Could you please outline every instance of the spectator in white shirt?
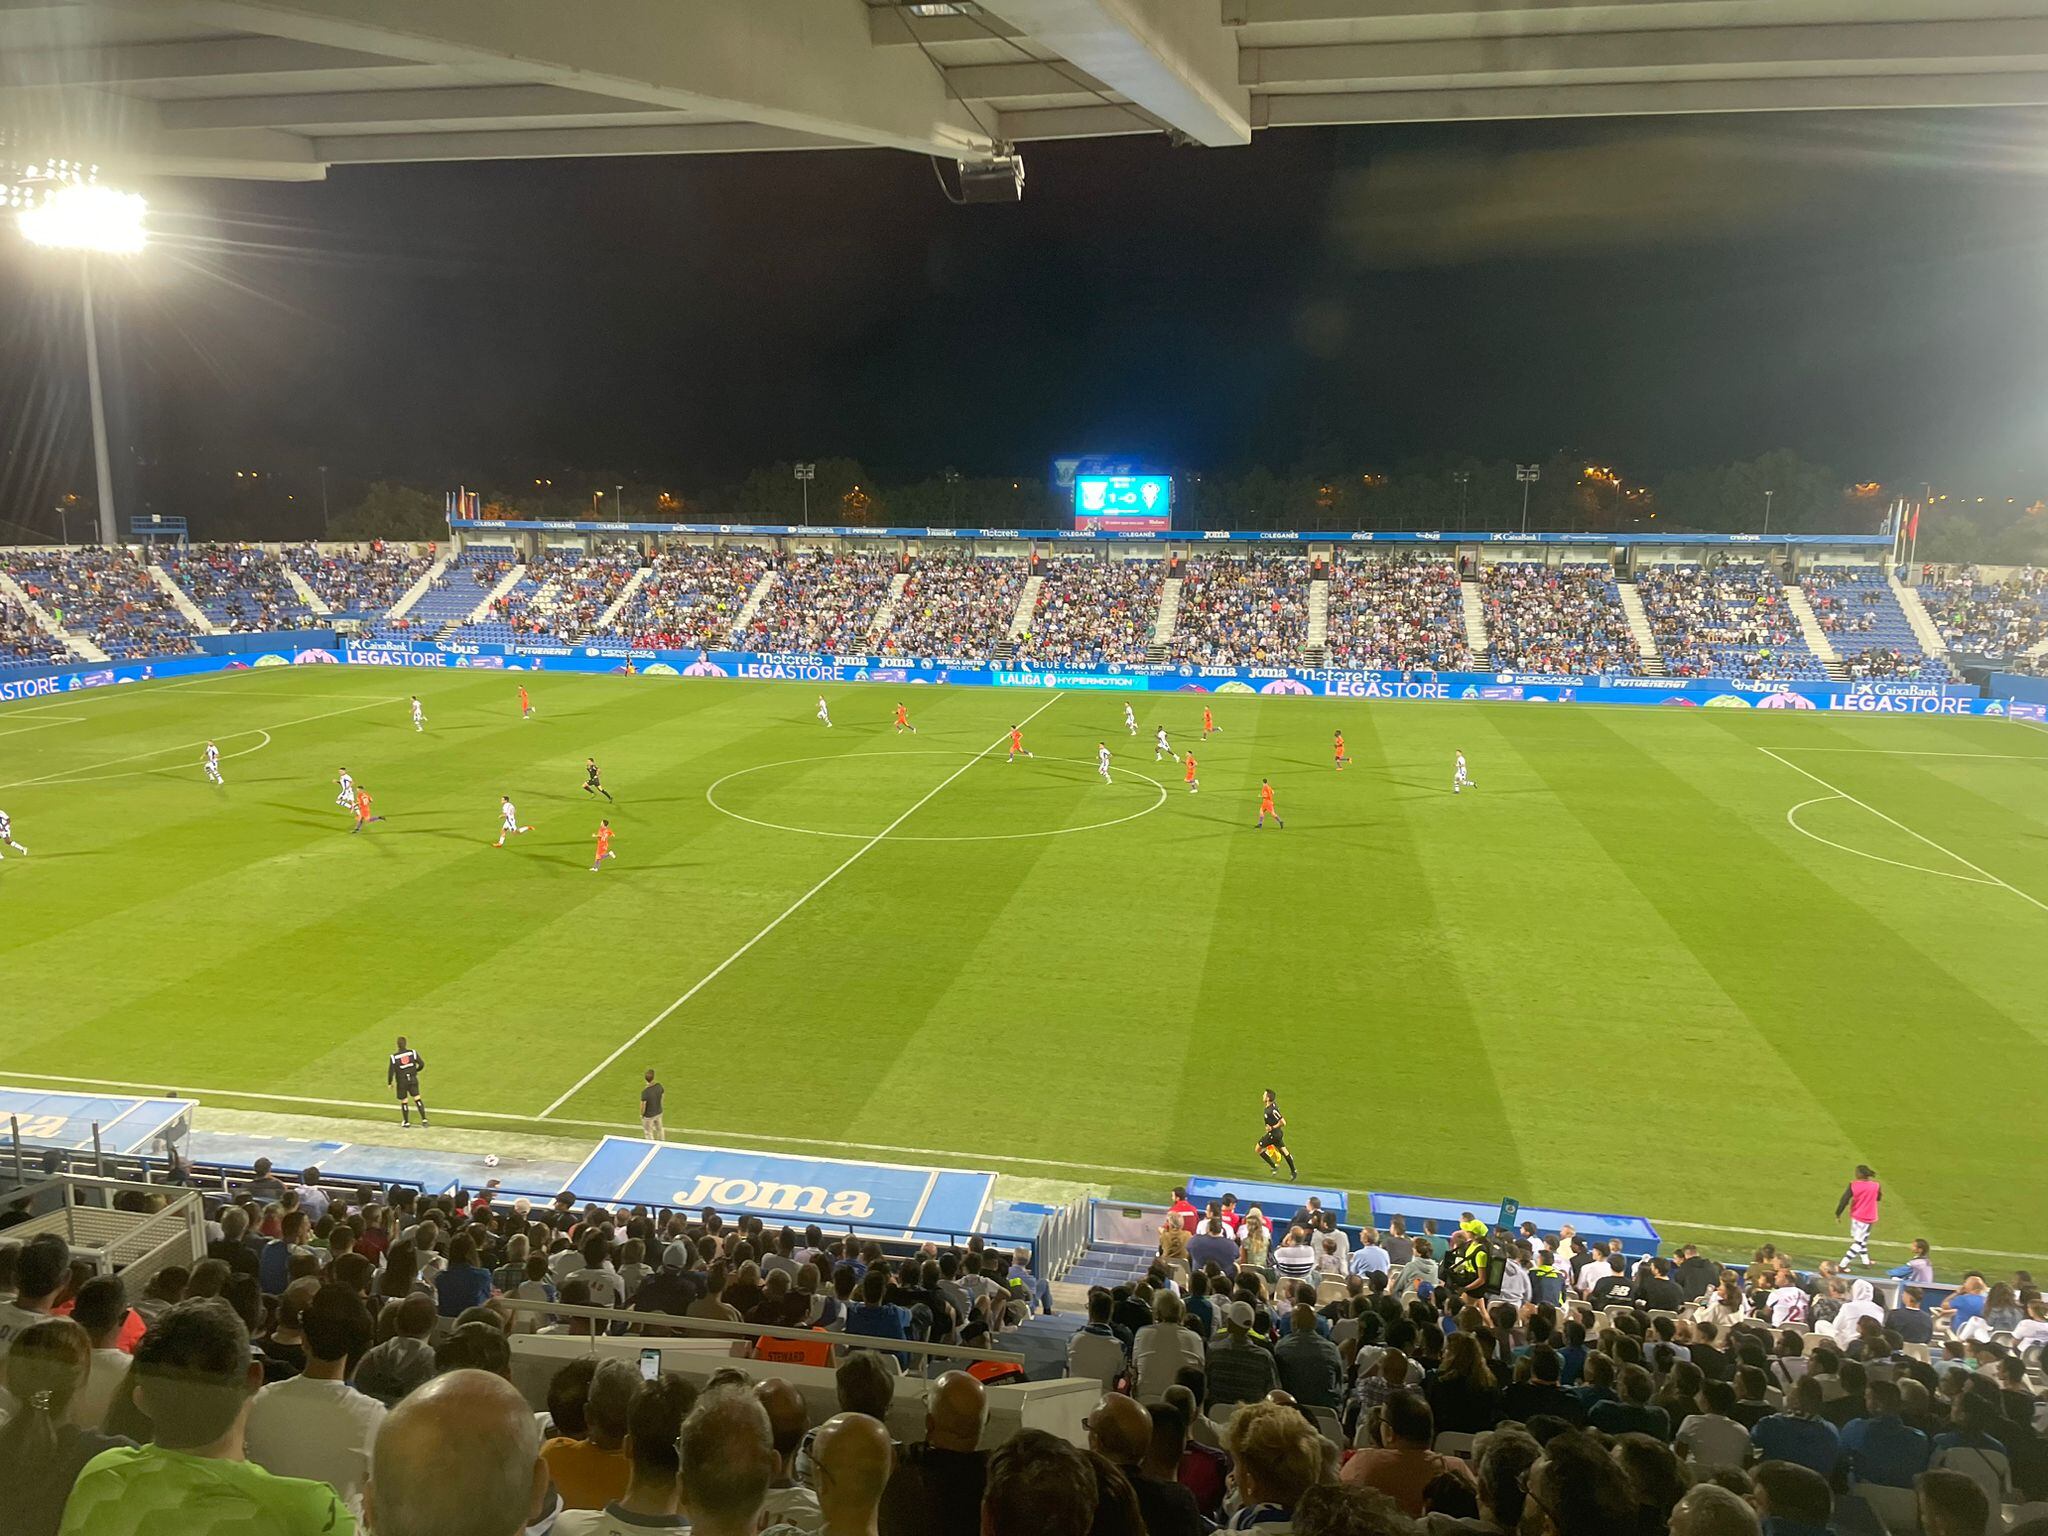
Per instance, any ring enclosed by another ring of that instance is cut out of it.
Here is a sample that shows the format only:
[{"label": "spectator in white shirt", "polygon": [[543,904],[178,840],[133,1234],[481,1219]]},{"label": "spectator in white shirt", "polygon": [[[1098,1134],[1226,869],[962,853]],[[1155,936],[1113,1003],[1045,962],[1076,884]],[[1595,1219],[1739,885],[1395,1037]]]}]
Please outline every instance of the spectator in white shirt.
[{"label": "spectator in white shirt", "polygon": [[108,1405],[127,1376],[131,1357],[115,1346],[128,1313],[124,1282],[118,1275],[95,1276],[78,1290],[72,1317],[87,1333],[91,1347],[88,1376],[73,1398],[68,1421],[82,1429],[97,1429],[103,1422]]},{"label": "spectator in white shirt", "polygon": [[1067,1374],[1072,1377],[1097,1381],[1105,1391],[1114,1390],[1117,1379],[1125,1372],[1129,1358],[1124,1343],[1114,1330],[1110,1321],[1114,1303],[1110,1291],[1096,1286],[1088,1294],[1088,1322],[1070,1338],[1067,1353]]},{"label": "spectator in white shirt", "polygon": [[1131,1359],[1136,1377],[1135,1394],[1146,1399],[1159,1398],[1185,1368],[1201,1369],[1205,1362],[1205,1349],[1200,1335],[1185,1324],[1185,1307],[1180,1297],[1171,1291],[1160,1291],[1154,1298],[1152,1308],[1153,1323],[1137,1332]]},{"label": "spectator in white shirt", "polygon": [[610,1244],[603,1234],[594,1234],[584,1241],[581,1249],[583,1265],[569,1274],[571,1280],[582,1279],[589,1287],[592,1300],[587,1304],[600,1307],[619,1307],[624,1301],[624,1288],[620,1275],[611,1264],[609,1256]]},{"label": "spectator in white shirt", "polygon": [[331,1198],[319,1185],[321,1174],[317,1167],[309,1166],[302,1171],[296,1191],[300,1209],[306,1213],[309,1225],[316,1226],[327,1213],[331,1204]]},{"label": "spectator in white shirt", "polygon": [[275,1474],[323,1482],[334,1488],[352,1512],[360,1514],[374,1440],[387,1412],[381,1403],[347,1385],[344,1379],[349,1356],[367,1351],[374,1336],[373,1320],[361,1299],[345,1285],[324,1285],[303,1312],[306,1364],[302,1374],[259,1390],[249,1409],[246,1443],[247,1459]]},{"label": "spectator in white shirt", "polygon": [[1752,1447],[1748,1429],[1732,1415],[1737,1401],[1734,1387],[1727,1382],[1707,1381],[1700,1394],[1707,1411],[1687,1416],[1679,1426],[1674,1443],[1689,1473],[1701,1478],[1723,1469],[1739,1469],[1746,1466]]},{"label": "spectator in white shirt", "polygon": [[1299,1227],[1291,1227],[1272,1255],[1272,1266],[1282,1280],[1299,1280],[1307,1278],[1315,1269],[1315,1254],[1306,1231]]},{"label": "spectator in white shirt", "polygon": [[1376,1273],[1390,1273],[1391,1261],[1388,1252],[1380,1243],[1376,1232],[1368,1227],[1362,1231],[1360,1245],[1351,1255],[1349,1266],[1351,1272],[1363,1277]]},{"label": "spectator in white shirt", "polygon": [[687,1531],[688,1519],[680,1513],[680,1460],[677,1444],[681,1426],[698,1395],[694,1386],[675,1374],[665,1374],[643,1384],[633,1398],[622,1450],[632,1464],[626,1491],[601,1510],[571,1510],[561,1513],[552,1527],[552,1536],[633,1536],[638,1532]]}]

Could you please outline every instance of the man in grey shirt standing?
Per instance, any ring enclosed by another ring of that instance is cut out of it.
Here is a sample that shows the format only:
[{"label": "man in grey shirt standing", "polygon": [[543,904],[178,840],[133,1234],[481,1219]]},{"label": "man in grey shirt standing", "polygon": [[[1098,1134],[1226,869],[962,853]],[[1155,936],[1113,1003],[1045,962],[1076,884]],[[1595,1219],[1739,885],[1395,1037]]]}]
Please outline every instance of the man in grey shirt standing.
[{"label": "man in grey shirt standing", "polygon": [[650,1068],[644,1072],[644,1084],[640,1093],[641,1119],[645,1139],[658,1142],[666,1140],[663,1113],[664,1086],[657,1081],[654,1069]]}]

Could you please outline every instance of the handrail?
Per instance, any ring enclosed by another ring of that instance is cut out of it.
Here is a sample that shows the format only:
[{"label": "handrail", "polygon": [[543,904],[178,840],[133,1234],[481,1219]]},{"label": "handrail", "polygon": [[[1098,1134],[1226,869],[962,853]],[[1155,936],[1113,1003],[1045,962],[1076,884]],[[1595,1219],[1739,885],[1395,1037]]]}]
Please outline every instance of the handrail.
[{"label": "handrail", "polygon": [[1022,1366],[1025,1362],[1023,1354],[912,1340],[899,1340],[828,1329],[812,1329],[739,1323],[665,1313],[643,1312],[501,1296],[493,1298],[492,1305],[503,1305],[515,1311],[645,1325],[673,1326],[691,1333],[703,1332],[748,1340],[766,1337],[804,1342],[826,1341],[836,1346],[872,1350],[884,1353],[909,1353],[936,1358],[987,1361]]}]

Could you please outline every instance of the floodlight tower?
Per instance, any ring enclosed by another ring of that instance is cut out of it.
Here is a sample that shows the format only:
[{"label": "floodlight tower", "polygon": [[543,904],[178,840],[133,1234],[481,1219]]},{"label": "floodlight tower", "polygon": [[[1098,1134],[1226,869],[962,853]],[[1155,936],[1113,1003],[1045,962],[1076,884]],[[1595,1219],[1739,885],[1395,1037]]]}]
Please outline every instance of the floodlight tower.
[{"label": "floodlight tower", "polygon": [[147,244],[145,200],[138,194],[120,192],[90,180],[93,169],[65,162],[52,162],[33,170],[10,194],[9,201],[18,205],[17,223],[25,239],[42,248],[77,253],[80,264],[83,320],[99,506],[100,542],[111,547],[118,541],[92,283],[94,258],[137,255]]}]

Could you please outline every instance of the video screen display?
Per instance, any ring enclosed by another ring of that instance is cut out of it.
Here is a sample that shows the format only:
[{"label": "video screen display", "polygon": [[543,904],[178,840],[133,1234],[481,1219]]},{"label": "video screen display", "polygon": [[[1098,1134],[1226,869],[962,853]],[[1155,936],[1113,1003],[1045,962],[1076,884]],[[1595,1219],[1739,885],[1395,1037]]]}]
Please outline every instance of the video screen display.
[{"label": "video screen display", "polygon": [[1075,528],[1085,531],[1122,532],[1162,532],[1171,530],[1172,477],[1165,475],[1079,475],[1074,480]]}]

